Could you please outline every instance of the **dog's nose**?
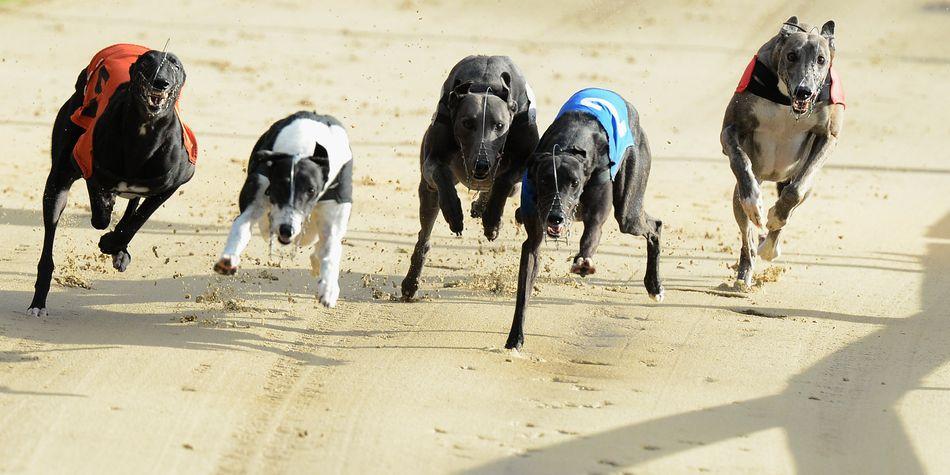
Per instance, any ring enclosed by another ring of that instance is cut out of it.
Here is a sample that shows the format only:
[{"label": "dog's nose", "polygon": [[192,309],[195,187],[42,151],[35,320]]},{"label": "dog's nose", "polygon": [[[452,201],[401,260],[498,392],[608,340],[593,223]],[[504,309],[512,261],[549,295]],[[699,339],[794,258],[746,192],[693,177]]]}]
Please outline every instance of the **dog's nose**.
[{"label": "dog's nose", "polygon": [[487,175],[491,167],[490,163],[486,160],[477,160],[474,167],[474,172],[476,176],[483,176]]},{"label": "dog's nose", "polygon": [[153,88],[154,88],[160,91],[164,91],[170,87],[170,83],[167,80],[159,78],[154,80],[152,84]]},{"label": "dog's nose", "polygon": [[548,214],[547,221],[548,223],[555,226],[561,225],[564,221],[564,217],[558,213]]},{"label": "dog's nose", "polygon": [[293,229],[291,225],[285,224],[281,224],[278,229],[279,237],[286,239],[290,239],[293,233]]},{"label": "dog's nose", "polygon": [[796,99],[800,100],[804,100],[809,98],[813,95],[813,91],[807,87],[803,86],[796,88],[794,94]]}]

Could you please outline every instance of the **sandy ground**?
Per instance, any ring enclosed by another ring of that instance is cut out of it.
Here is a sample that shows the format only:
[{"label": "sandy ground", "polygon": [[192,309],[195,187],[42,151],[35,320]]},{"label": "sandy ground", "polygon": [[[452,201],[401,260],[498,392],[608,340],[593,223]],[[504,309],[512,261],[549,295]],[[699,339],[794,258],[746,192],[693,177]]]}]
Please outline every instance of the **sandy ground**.
[{"label": "sandy ground", "polygon": [[[6,85],[0,122],[6,167],[0,185],[0,472],[223,473],[586,473],[609,472],[894,473],[947,472],[950,404],[950,171],[946,143],[950,128],[950,16],[946,3],[891,2],[715,1],[457,3],[448,1],[346,2],[346,7],[289,2],[233,2],[225,8],[195,0],[162,3],[65,1],[7,2],[0,6],[0,77]],[[597,84],[619,90],[638,106],[655,155],[647,208],[666,223],[662,267],[668,298],[653,304],[642,287],[645,245],[608,225],[595,278],[570,277],[567,260],[578,244],[544,247],[542,285],[528,315],[526,349],[520,356],[501,351],[510,321],[520,235],[508,220],[497,243],[486,243],[473,219],[459,239],[439,220],[421,303],[405,304],[388,300],[405,271],[416,230],[417,150],[444,76],[457,59],[474,52],[512,55],[538,93],[540,126],[547,126],[560,103],[576,89]],[[160,48],[167,37],[190,74],[183,108],[202,145],[198,173],[132,242],[132,268],[120,276],[97,253],[84,188],[76,185],[56,247],[57,271],[48,318],[27,317],[41,238],[40,196],[48,165],[50,123],[92,53],[113,42],[139,42]],[[739,242],[729,200],[734,181],[717,142],[723,109],[749,57],[791,14],[815,22],[838,21],[838,61],[849,99],[844,135],[813,196],[795,213],[787,229],[783,256],[756,292],[741,297],[715,291],[731,280]],[[301,108],[334,114],[349,126],[356,159],[356,203],[345,250],[342,302],[329,312],[315,303],[305,250],[269,256],[265,241],[254,238],[242,273],[226,279],[209,272],[235,212],[243,165],[256,137],[273,121]]]}]

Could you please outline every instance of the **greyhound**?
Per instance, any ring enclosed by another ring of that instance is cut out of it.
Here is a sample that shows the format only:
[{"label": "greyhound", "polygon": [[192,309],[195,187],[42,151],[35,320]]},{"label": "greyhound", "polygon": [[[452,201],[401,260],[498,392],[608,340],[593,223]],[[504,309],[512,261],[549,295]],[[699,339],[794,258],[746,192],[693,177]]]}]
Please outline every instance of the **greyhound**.
[{"label": "greyhound", "polygon": [[[842,86],[832,65],[835,53],[835,23],[829,20],[818,30],[798,21],[794,15],[781,26],[779,33],[762,46],[747,68],[726,110],[720,140],[737,181],[733,196],[733,211],[740,230],[742,243],[737,274],[737,286],[751,285],[756,254],[769,261],[780,256],[780,235],[792,211],[808,197],[818,172],[833,151],[842,128],[845,105]],[[779,198],[765,216],[760,188],[762,181],[776,181]],[[754,230],[764,225],[769,233],[759,241],[757,251],[751,247]]]},{"label": "greyhound", "polygon": [[430,245],[430,236],[440,209],[453,234],[461,235],[463,228],[462,208],[455,186],[459,182],[480,194],[471,209],[471,217],[482,219],[484,235],[491,241],[497,237],[506,200],[513,195],[528,158],[538,143],[534,94],[518,67],[507,56],[468,56],[454,66],[443,85],[437,109],[423,138],[420,156],[421,179],[418,189],[420,204],[419,210],[421,227],[408,272],[401,285],[403,300],[410,301],[418,289],[419,279]]},{"label": "greyhound", "polygon": [[232,275],[238,270],[241,255],[251,240],[251,224],[257,220],[262,236],[275,236],[281,245],[288,245],[296,241],[299,246],[308,246],[320,239],[310,258],[312,275],[318,276],[317,295],[322,305],[332,308],[336,305],[340,293],[339,282],[342,240],[346,232],[352,205],[352,154],[344,126],[335,117],[302,111],[275,122],[255,143],[247,169],[248,175],[239,195],[240,214],[234,221],[224,250],[213,269],[220,274]]},{"label": "greyhound", "polygon": [[582,90],[572,96],[561,109],[557,117],[541,138],[538,148],[531,156],[523,178],[521,206],[516,215],[525,225],[527,237],[522,246],[514,318],[506,344],[507,349],[520,348],[524,340],[523,327],[526,309],[538,270],[539,248],[544,237],[559,240],[568,231],[574,217],[578,215],[584,224],[579,253],[574,257],[570,272],[584,276],[596,273],[593,256],[600,242],[602,228],[612,208],[622,233],[647,238],[647,267],[643,282],[650,297],[659,302],[664,296],[659,274],[660,239],[662,223],[644,211],[644,199],[651,163],[651,154],[647,138],[641,126],[636,109],[618,94],[609,90],[592,88]]},{"label": "greyhound", "polygon": [[57,226],[66,204],[69,190],[76,179],[85,178],[92,212],[91,225],[101,231],[109,226],[116,196],[130,200],[123,215],[113,230],[103,235],[99,241],[99,251],[112,256],[114,269],[124,272],[132,261],[128,246],[133,237],[156,210],[194,175],[197,156],[197,143],[193,133],[179,118],[178,100],[186,78],[184,67],[176,55],[129,44],[117,44],[100,51],[79,75],[73,94],[60,109],[54,123],[51,148],[52,166],[46,182],[43,199],[44,238],[42,252],[38,265],[34,296],[28,312],[34,316],[47,316],[47,298],[54,266],[53,247]]}]

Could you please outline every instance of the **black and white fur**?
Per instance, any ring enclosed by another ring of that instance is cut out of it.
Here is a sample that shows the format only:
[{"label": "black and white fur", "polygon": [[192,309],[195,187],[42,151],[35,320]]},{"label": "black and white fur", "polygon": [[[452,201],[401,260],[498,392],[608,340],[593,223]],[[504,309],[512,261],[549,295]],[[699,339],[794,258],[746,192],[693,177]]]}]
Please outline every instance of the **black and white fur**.
[{"label": "black and white fur", "polygon": [[576,215],[584,224],[579,251],[572,262],[571,272],[584,276],[595,273],[593,256],[599,244],[603,226],[610,214],[611,208],[622,233],[647,238],[647,264],[643,283],[653,300],[662,301],[663,291],[659,274],[660,240],[662,223],[645,212],[644,201],[651,163],[650,148],[635,108],[628,103],[628,123],[635,138],[635,146],[627,149],[615,180],[611,180],[607,135],[595,117],[582,112],[567,112],[556,119],[541,137],[537,150],[528,160],[527,177],[536,194],[534,207],[528,210],[523,202],[516,216],[525,226],[527,237],[522,246],[515,313],[506,345],[507,349],[520,348],[524,340],[523,329],[526,309],[538,271],[539,249],[546,236],[553,239],[562,238]]},{"label": "black and white fur", "polygon": [[[129,199],[124,214],[113,230],[104,234],[99,241],[99,251],[112,256],[114,269],[124,272],[132,261],[128,246],[135,235],[156,210],[194,175],[195,170],[182,139],[182,126],[175,105],[186,78],[184,67],[175,54],[151,50],[140,56],[130,68],[131,80],[117,88],[96,124],[93,138],[94,172],[86,182],[90,202],[92,226],[100,231],[109,227],[117,195]],[[34,316],[47,316],[47,299],[54,267],[53,248],[58,223],[66,205],[70,187],[83,176],[73,156],[74,146],[85,131],[70,120],[71,114],[82,106],[88,78],[84,68],[76,81],[74,94],[63,104],[55,120],[52,135],[52,164],[43,195],[44,236],[42,253],[38,264],[34,295],[28,313]]]},{"label": "black and white fur", "polygon": [[294,243],[299,246],[316,245],[310,258],[312,274],[318,276],[317,297],[325,307],[335,307],[340,293],[339,280],[342,245],[352,207],[352,153],[344,126],[334,117],[302,111],[275,122],[255,145],[247,168],[248,175],[239,197],[240,215],[234,220],[226,245],[213,270],[229,276],[237,271],[242,253],[250,241],[252,224],[257,221],[262,236],[275,237],[283,245]]}]

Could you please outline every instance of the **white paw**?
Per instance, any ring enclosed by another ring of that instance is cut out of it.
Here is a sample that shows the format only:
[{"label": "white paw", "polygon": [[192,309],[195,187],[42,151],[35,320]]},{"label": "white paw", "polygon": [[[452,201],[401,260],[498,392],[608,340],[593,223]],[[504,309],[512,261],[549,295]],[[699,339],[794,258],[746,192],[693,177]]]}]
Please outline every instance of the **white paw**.
[{"label": "white paw", "polygon": [[655,295],[651,294],[650,295],[651,299],[652,299],[658,303],[663,301],[665,296],[665,292],[662,288],[659,293]]},{"label": "white paw", "polygon": [[45,317],[49,314],[46,308],[34,308],[36,307],[28,309],[27,313],[29,316],[36,317]]},{"label": "white paw", "polygon": [[340,293],[340,289],[338,283],[334,282],[329,282],[322,279],[317,283],[317,296],[323,306],[330,308],[336,307],[335,306]]},{"label": "white paw", "polygon": [[757,190],[749,197],[740,199],[740,203],[745,213],[755,227],[761,228],[766,221],[763,203]]},{"label": "white paw", "polygon": [[767,261],[772,261],[778,258],[781,254],[780,246],[778,241],[770,237],[768,237],[759,244],[757,252],[758,256]]}]

